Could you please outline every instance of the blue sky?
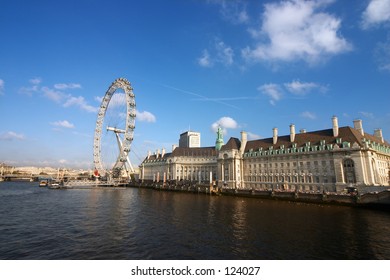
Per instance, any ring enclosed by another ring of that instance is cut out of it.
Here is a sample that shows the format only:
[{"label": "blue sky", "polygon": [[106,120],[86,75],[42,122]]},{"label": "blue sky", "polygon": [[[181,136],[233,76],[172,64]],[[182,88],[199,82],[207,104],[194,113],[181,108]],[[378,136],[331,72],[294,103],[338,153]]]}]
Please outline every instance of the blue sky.
[{"label": "blue sky", "polygon": [[216,137],[215,129],[219,124],[224,130],[225,143],[230,137],[240,137],[240,131],[247,131],[250,139],[272,137],[272,127],[278,127],[280,135],[289,134],[289,124],[294,123],[297,129],[305,128],[309,131],[330,128],[332,115],[338,116],[340,126],[352,126],[353,119],[362,119],[364,130],[372,134],[375,128],[382,128],[385,139],[390,141],[390,0],[324,0],[230,1],[226,0],[118,1],[81,0],[51,1],[10,1],[0,0],[0,162],[20,166],[24,165],[93,168],[92,144],[97,112],[101,100],[110,84],[118,77],[127,78],[133,85],[137,106],[136,128],[130,159],[136,166],[149,150],[153,152],[164,147],[169,152],[173,144],[178,144],[179,134],[189,129],[201,132],[201,146],[214,146]]}]

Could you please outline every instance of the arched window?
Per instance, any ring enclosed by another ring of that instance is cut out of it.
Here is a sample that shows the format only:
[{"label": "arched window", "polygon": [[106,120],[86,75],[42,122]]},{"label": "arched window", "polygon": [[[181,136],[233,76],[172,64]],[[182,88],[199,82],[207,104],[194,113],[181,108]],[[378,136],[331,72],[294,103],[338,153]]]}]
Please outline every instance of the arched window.
[{"label": "arched window", "polygon": [[351,159],[346,159],[343,161],[343,165],[345,182],[348,184],[352,183],[352,184],[356,183],[356,178],[354,165],[354,161]]}]

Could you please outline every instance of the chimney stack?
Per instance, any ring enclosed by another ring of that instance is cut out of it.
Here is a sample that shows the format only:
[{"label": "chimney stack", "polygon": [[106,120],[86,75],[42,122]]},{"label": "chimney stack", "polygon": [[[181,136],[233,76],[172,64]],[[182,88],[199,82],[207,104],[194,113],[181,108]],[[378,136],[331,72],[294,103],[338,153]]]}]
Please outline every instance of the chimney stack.
[{"label": "chimney stack", "polygon": [[278,135],[278,128],[273,128],[273,144],[275,145],[277,143]]},{"label": "chimney stack", "polygon": [[336,116],[333,116],[332,119],[333,131],[333,135],[334,137],[338,137],[339,132],[338,119]]},{"label": "chimney stack", "polygon": [[174,144],[172,146],[172,153],[176,148],[177,146]]},{"label": "chimney stack", "polygon": [[378,138],[381,142],[382,144],[384,141],[383,135],[382,133],[382,129],[375,129],[374,132],[374,136]]},{"label": "chimney stack", "polygon": [[362,136],[364,136],[364,132],[362,124],[362,120],[358,119],[353,121],[354,125],[354,128],[359,131]]},{"label": "chimney stack", "polygon": [[165,148],[162,148],[161,158],[162,157],[163,158],[165,154]]},{"label": "chimney stack", "polygon": [[301,133],[303,134],[307,132],[306,129],[301,129],[300,132]]},{"label": "chimney stack", "polygon": [[293,142],[294,142],[295,138],[295,126],[296,125],[292,124],[290,126],[290,141]]},{"label": "chimney stack", "polygon": [[240,154],[242,155],[244,152],[246,146],[247,140],[247,133],[245,131],[241,131],[241,139]]},{"label": "chimney stack", "polygon": [[151,155],[150,149],[149,151],[148,149],[147,159],[149,159]]}]

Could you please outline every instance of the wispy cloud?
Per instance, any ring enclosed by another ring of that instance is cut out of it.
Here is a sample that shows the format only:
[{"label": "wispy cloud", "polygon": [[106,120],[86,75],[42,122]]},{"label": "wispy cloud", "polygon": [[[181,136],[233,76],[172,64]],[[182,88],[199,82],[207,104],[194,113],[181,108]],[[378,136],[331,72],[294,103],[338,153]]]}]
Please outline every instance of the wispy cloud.
[{"label": "wispy cloud", "polygon": [[15,131],[7,131],[9,132],[0,133],[0,140],[5,140],[9,141],[16,140],[24,140],[25,138],[25,136],[23,134],[14,132]]},{"label": "wispy cloud", "polygon": [[261,93],[269,97],[270,99],[270,103],[271,105],[275,105],[277,101],[279,101],[282,97],[283,95],[281,87],[277,84],[269,83],[271,84],[265,84],[257,88]]},{"label": "wispy cloud", "polygon": [[303,98],[310,93],[314,92],[318,92],[323,93],[327,91],[327,87],[317,83],[311,82],[301,82],[298,80],[293,80],[292,82],[281,84],[270,83],[259,86],[257,89],[259,91],[264,95],[269,96],[271,105],[276,105],[276,103],[284,98],[288,94],[292,94],[301,98]]},{"label": "wispy cloud", "polygon": [[390,22],[390,1],[388,0],[371,0],[362,15],[362,27],[363,29],[367,29],[388,22]]},{"label": "wispy cloud", "polygon": [[63,92],[59,91],[46,87],[42,87],[41,90],[42,91],[44,96],[49,99],[57,103],[59,103],[66,99],[70,97],[70,95],[66,94]]},{"label": "wispy cloud", "polygon": [[56,127],[67,128],[73,128],[75,127],[74,124],[73,124],[66,120],[62,120],[64,121],[58,121],[50,123],[52,125]]},{"label": "wispy cloud", "polygon": [[140,121],[149,122],[156,122],[156,117],[151,113],[147,111],[139,112],[141,111],[136,111],[136,119]]},{"label": "wispy cloud", "polygon": [[94,113],[98,111],[98,108],[93,106],[89,105],[84,98],[85,97],[80,96],[76,97],[72,96],[70,96],[63,105],[63,107],[68,107],[75,106],[85,111]]},{"label": "wispy cloud", "polygon": [[365,117],[370,119],[374,119],[374,113],[361,111],[360,113],[359,111],[359,114]]},{"label": "wispy cloud", "polygon": [[76,83],[67,83],[69,84],[61,83],[55,84],[53,87],[41,86],[42,80],[41,78],[34,78],[29,80],[30,86],[20,88],[19,92],[26,94],[31,96],[34,93],[39,93],[48,99],[55,102],[59,104],[61,103],[63,107],[70,107],[75,106],[87,112],[97,112],[99,108],[89,105],[87,101],[81,96],[76,97],[71,94],[64,92],[64,90],[69,90],[78,89],[82,88],[80,84]]},{"label": "wispy cloud", "polygon": [[4,80],[0,79],[0,95],[4,95]]},{"label": "wispy cloud", "polygon": [[208,50],[206,49],[202,51],[202,55],[197,59],[199,65],[203,67],[207,67],[209,68],[214,66],[218,64],[221,64],[225,66],[229,66],[233,64],[234,62],[234,53],[233,49],[220,39],[216,38],[214,43],[212,47]]},{"label": "wispy cloud", "polygon": [[33,93],[39,92],[40,89],[39,86],[42,81],[42,79],[37,77],[29,80],[30,86],[24,87],[22,87],[19,89],[19,93],[25,94],[32,97]]},{"label": "wispy cloud", "polygon": [[238,124],[237,123],[233,118],[224,116],[226,117],[222,117],[211,125],[211,128],[213,132],[217,132],[219,126],[220,127],[221,127],[223,131],[223,134],[226,135],[227,133],[227,129],[234,129],[238,128]]},{"label": "wispy cloud", "polygon": [[223,19],[233,24],[240,24],[247,23],[249,20],[249,16],[247,12],[247,7],[245,1],[239,0],[209,0],[209,2],[219,5],[221,14]]},{"label": "wispy cloud", "polygon": [[60,84],[55,84],[54,87],[56,89],[62,90],[71,89],[77,89],[81,88],[81,85],[76,83],[68,83],[70,84],[58,83]]},{"label": "wispy cloud", "polygon": [[103,96],[95,96],[94,99],[96,101],[99,103],[101,103],[103,99]]},{"label": "wispy cloud", "polygon": [[215,47],[217,52],[217,61],[227,66],[233,64],[233,59],[234,53],[231,47],[226,45],[223,41],[218,40]]},{"label": "wispy cloud", "polygon": [[290,92],[297,95],[305,95],[314,90],[317,90],[321,92],[325,92],[327,89],[327,87],[321,85],[313,82],[301,82],[298,80],[294,80],[293,82],[287,83],[284,84],[285,88]]},{"label": "wispy cloud", "polygon": [[253,140],[260,139],[263,138],[259,135],[251,132],[247,132],[248,140]]},{"label": "wispy cloud", "polygon": [[209,52],[207,50],[203,50],[201,57],[200,56],[197,60],[199,65],[203,67],[212,67],[212,65],[213,65],[211,61]]},{"label": "wispy cloud", "polygon": [[288,62],[302,60],[312,65],[322,61],[328,57],[352,50],[352,45],[340,35],[341,20],[330,14],[323,11],[322,9],[334,1],[328,1],[314,0],[310,1],[298,0],[286,0],[281,2],[265,4],[265,9],[263,14],[261,27],[257,30],[250,31],[257,43],[255,48],[246,47],[242,52],[243,57],[248,61],[253,61],[262,62],[266,61],[277,62]]},{"label": "wispy cloud", "polygon": [[380,71],[390,71],[390,36],[388,36],[386,41],[384,42],[379,42],[376,47],[375,52],[375,59],[378,65]]},{"label": "wispy cloud", "polygon": [[301,117],[312,120],[318,119],[317,118],[316,114],[308,111],[304,111],[306,112],[302,112],[300,115]]}]

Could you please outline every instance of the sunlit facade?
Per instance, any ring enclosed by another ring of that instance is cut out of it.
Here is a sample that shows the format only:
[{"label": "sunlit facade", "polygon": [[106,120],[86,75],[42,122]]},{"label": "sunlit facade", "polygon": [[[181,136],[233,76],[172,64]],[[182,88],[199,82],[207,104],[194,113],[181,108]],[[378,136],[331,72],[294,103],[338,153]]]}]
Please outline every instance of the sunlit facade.
[{"label": "sunlit facade", "polygon": [[310,191],[339,191],[348,186],[390,186],[390,144],[384,140],[380,129],[375,130],[374,135],[364,132],[361,120],[354,121],[354,127],[339,127],[337,117],[332,118],[332,128],[311,132],[301,131],[296,134],[294,125],[290,125],[290,134],[279,136],[277,127],[273,129],[273,137],[255,140],[248,140],[246,132],[241,132],[241,138],[232,138],[217,151],[215,147],[197,148],[175,148],[172,153],[148,155],[141,165],[141,179],[154,181],[173,180],[207,181],[211,179],[217,181],[219,186],[223,186],[227,188],[239,188],[263,190]]}]

